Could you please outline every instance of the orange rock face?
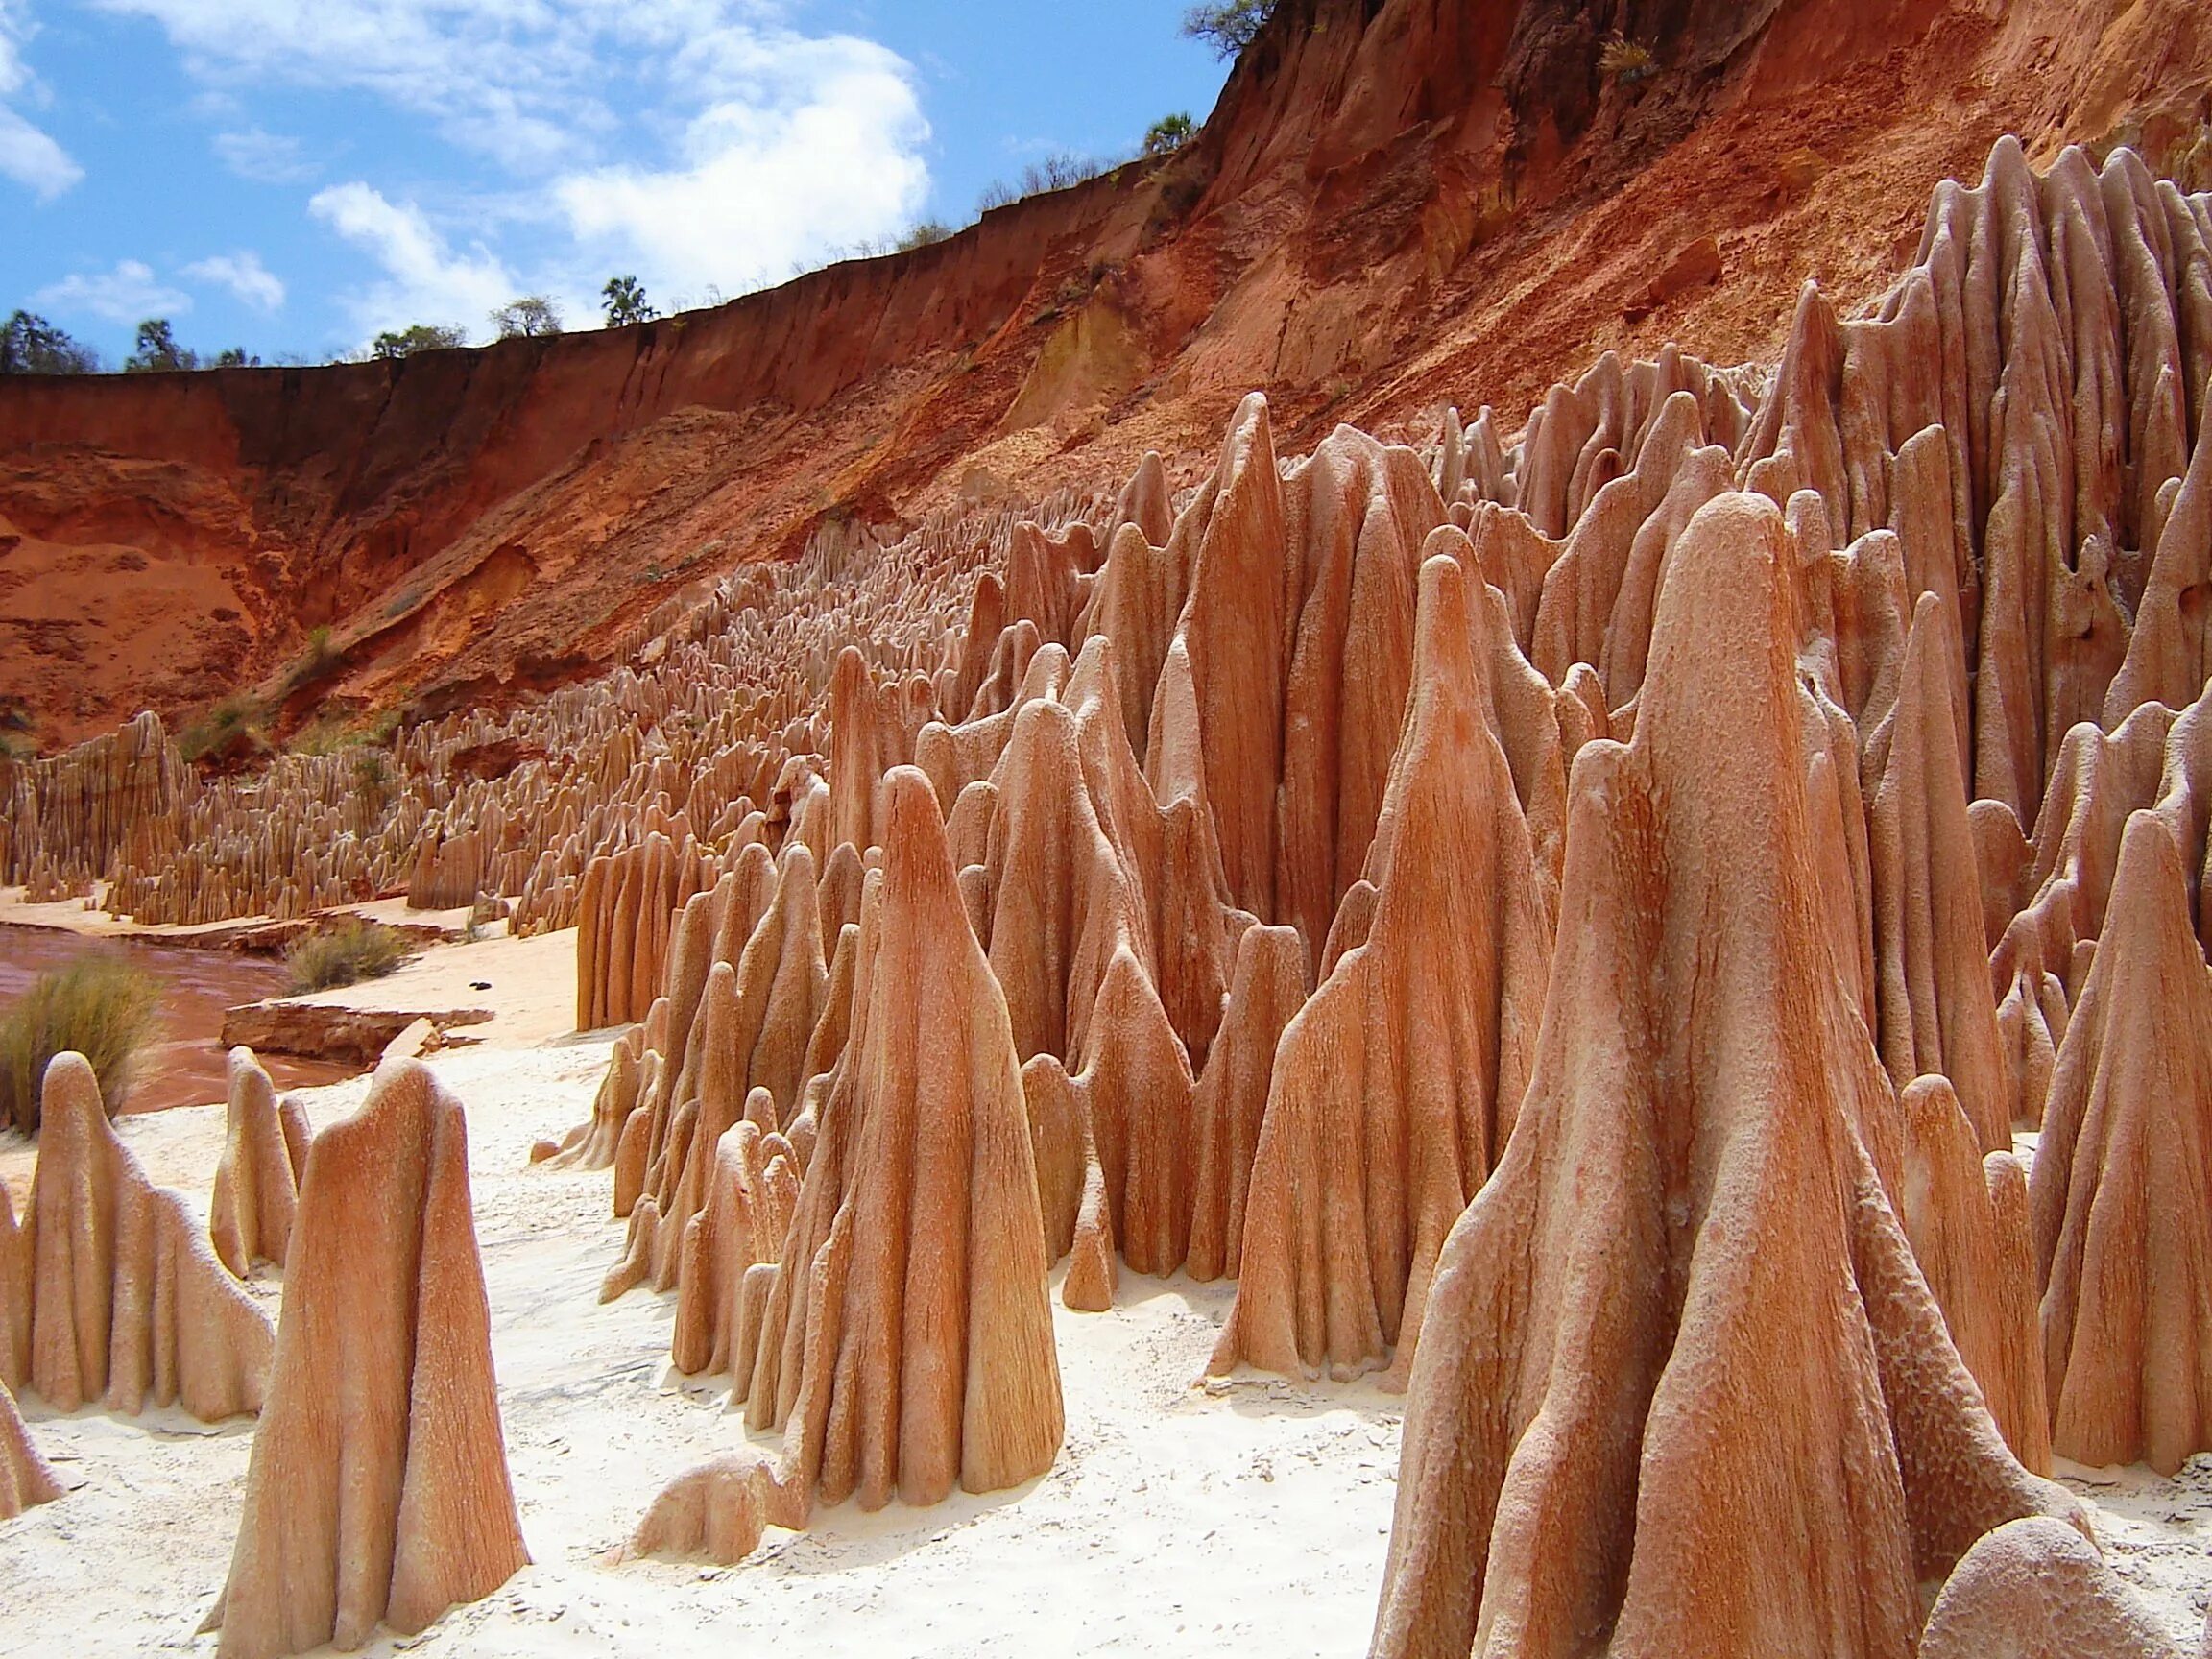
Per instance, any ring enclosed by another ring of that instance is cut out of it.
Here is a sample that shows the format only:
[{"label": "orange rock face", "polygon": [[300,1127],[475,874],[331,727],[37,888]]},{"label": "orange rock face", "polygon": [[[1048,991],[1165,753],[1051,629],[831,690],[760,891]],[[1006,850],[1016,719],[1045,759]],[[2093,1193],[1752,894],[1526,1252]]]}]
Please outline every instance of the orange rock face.
[{"label": "orange rock face", "polygon": [[1919,1649],[1922,1659],[2145,1659],[2178,1651],[2080,1533],[2050,1518],[2028,1518],[1998,1527],[1977,1543],[1957,1567],[1931,1614]]},{"label": "orange rock face", "polygon": [[356,1648],[380,1623],[405,1635],[421,1631],[453,1603],[482,1598],[528,1563],[509,1482],[490,1345],[489,1315],[472,1221],[463,1108],[418,1061],[394,1061],[380,1070],[362,1111],[317,1135],[305,1166],[266,1407],[254,1442],[229,1578],[207,1627],[221,1629],[221,1654],[270,1659],[328,1644]]},{"label": "orange rock face", "polygon": [[1905,1136],[1905,1161],[1897,1209],[1912,1250],[1961,1359],[1972,1373],[2000,1431],[2023,1465],[2038,1475],[2051,1474],[2050,1426],[2034,1294],[2035,1267],[2030,1232],[2026,1170],[2010,1151],[1981,1155],[1970,1123],[1946,1079],[1933,1075],[1915,1079],[1900,1095]]},{"label": "orange rock face", "polygon": [[1439,554],[1423,567],[1411,695],[1366,868],[1378,895],[1363,943],[1340,956],[1327,981],[1284,1031],[1246,1197],[1238,1298],[1213,1364],[1346,1375],[1388,1360],[1394,1347],[1410,1366],[1432,1269],[1446,1236],[1505,1145],[1529,1074],[1551,947],[1551,916],[1494,712],[1480,629],[1503,620],[1475,605],[1470,573],[1455,558]]},{"label": "orange rock face", "polygon": [[2042,1333],[2056,1452],[2093,1466],[2145,1460],[2163,1473],[2175,1472],[2190,1454],[2212,1446],[2212,1213],[2202,1200],[2212,1170],[2212,974],[2188,926],[2188,883],[2171,830],[2156,813],[2139,810],[2128,820],[2103,938],[2057,1058],[2031,1188],[2036,1249],[2043,1284]]}]

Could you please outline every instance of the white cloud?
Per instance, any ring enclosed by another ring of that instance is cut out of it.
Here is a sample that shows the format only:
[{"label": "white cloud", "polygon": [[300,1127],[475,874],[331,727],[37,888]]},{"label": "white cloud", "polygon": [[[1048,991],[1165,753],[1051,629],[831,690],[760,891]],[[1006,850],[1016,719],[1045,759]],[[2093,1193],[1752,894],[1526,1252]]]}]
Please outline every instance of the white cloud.
[{"label": "white cloud", "polygon": [[147,18],[161,26],[196,76],[236,88],[276,83],[368,91],[402,109],[426,117],[444,135],[522,170],[545,170],[580,154],[618,125],[609,107],[611,56],[617,51],[664,51],[733,15],[757,13],[763,0],[661,0],[645,5],[610,0],[92,0],[106,12]]},{"label": "white cloud", "polygon": [[0,175],[28,188],[41,201],[51,201],[83,179],[84,171],[54,139],[9,104],[38,90],[20,56],[21,43],[31,33],[25,10],[8,0],[0,0]]},{"label": "white cloud", "polygon": [[108,273],[74,274],[36,292],[31,302],[39,309],[66,316],[88,314],[121,325],[131,325],[147,318],[189,312],[193,302],[189,295],[159,282],[151,267],[141,261],[124,259]]},{"label": "white cloud", "polygon": [[83,179],[83,170],[51,137],[4,106],[0,106],[0,174],[31,189],[42,201],[51,201]]},{"label": "white cloud", "polygon": [[556,180],[551,193],[583,249],[635,265],[659,284],[681,289],[711,284],[736,288],[784,272],[837,246],[883,236],[905,226],[926,196],[928,175],[917,149],[929,132],[902,61],[879,47],[854,39],[805,40],[751,38],[721,42],[719,67],[738,73],[708,79],[736,94],[712,101],[688,122],[678,165],[661,171],[626,164],[576,172]]},{"label": "white cloud", "polygon": [[371,256],[383,273],[382,279],[345,297],[349,310],[364,334],[421,323],[457,324],[479,333],[489,313],[519,293],[515,277],[500,260],[479,245],[468,253],[456,254],[415,204],[395,204],[365,182],[354,181],[324,189],[310,200],[309,212]]},{"label": "white cloud", "polygon": [[302,183],[313,180],[321,169],[304,156],[301,141],[292,136],[270,133],[255,126],[245,130],[218,132],[211,143],[216,154],[233,173],[251,181],[272,184]]},{"label": "white cloud", "polygon": [[249,250],[230,255],[215,255],[183,267],[182,276],[225,286],[244,304],[271,313],[282,307],[287,294],[284,283],[266,268],[257,252]]},{"label": "white cloud", "polygon": [[929,136],[908,63],[883,47],[848,35],[806,36],[786,23],[801,0],[89,0],[103,11],[151,19],[165,31],[203,91],[226,100],[216,152],[239,173],[292,181],[308,163],[296,145],[252,127],[248,110],[273,87],[364,93],[450,141],[493,158],[508,179],[425,174],[419,160],[404,189],[371,175],[323,190],[310,204],[314,216],[373,256],[379,275],[346,298],[352,321],[373,330],[419,322],[463,322],[480,331],[486,311],[524,291],[554,294],[581,323],[609,272],[636,272],[661,303],[707,288],[737,292],[854,244],[896,235],[919,212],[929,182],[922,151]]}]

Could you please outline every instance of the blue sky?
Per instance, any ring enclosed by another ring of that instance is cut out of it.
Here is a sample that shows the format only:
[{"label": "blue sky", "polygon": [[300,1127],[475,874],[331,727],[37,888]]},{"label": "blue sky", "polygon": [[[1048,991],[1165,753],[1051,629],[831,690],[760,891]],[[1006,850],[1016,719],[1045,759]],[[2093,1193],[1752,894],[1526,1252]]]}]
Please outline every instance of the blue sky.
[{"label": "blue sky", "polygon": [[597,288],[610,274],[636,273],[663,310],[771,284],[843,249],[894,236],[925,217],[964,225],[985,187],[1055,152],[1126,155],[1163,113],[1210,111],[1227,68],[1177,27],[1188,0],[0,0],[0,310],[34,309],[120,362],[139,317],[168,315],[184,345],[317,359],[358,348],[380,329],[437,321],[487,338],[489,309],[522,292],[553,294],[574,326],[595,323]]}]

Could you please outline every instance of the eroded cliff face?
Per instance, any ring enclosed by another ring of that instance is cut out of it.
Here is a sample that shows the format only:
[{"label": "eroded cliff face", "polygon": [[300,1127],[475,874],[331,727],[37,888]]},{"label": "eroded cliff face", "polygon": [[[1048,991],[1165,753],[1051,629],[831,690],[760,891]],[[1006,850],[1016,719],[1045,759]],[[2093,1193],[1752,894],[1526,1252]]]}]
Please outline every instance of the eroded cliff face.
[{"label": "eroded cliff face", "polygon": [[[1873,294],[1910,258],[1934,181],[1971,171],[2000,131],[2018,131],[2032,154],[2124,133],[2153,154],[2204,118],[2212,27],[2187,0],[1992,6],[1951,0],[1471,4],[1468,0],[1286,0],[1197,140],[1178,156],[1000,210],[944,245],[827,270],[707,313],[386,364],[0,383],[0,692],[46,747],[86,736],[147,706],[175,718],[248,686],[277,708],[283,729],[324,712],[402,704],[432,711],[566,682],[620,657],[657,608],[734,566],[913,521],[926,510],[1118,484],[1146,448],[1167,456],[1173,484],[1194,481],[1238,397],[1266,387],[1286,442],[1308,444],[1341,418],[1379,431],[1431,427],[1445,398],[1489,400],[1510,425],[1544,387],[1610,347],[1645,353],[1676,337],[1714,361],[1773,356],[1806,276],[1845,301]],[[1615,32],[1652,50],[1642,79],[1602,72],[1599,45]]]}]

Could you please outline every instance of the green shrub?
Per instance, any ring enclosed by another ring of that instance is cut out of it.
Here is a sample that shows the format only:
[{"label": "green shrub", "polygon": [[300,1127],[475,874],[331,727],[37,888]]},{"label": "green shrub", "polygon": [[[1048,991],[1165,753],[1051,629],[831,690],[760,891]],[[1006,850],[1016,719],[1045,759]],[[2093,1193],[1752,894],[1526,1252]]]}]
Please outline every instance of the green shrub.
[{"label": "green shrub", "polygon": [[204,716],[186,725],[178,737],[179,749],[184,758],[192,761],[240,743],[249,750],[266,749],[266,713],[252,698],[243,693],[224,698]]},{"label": "green shrub", "polygon": [[382,924],[350,918],[326,930],[303,936],[287,949],[284,958],[290,976],[290,990],[301,993],[351,985],[365,978],[381,977],[394,972],[410,954],[404,935]]},{"label": "green shrub", "polygon": [[1170,155],[1191,139],[1195,132],[1194,123],[1189,113],[1179,112],[1162,118],[1148,129],[1144,138],[1142,153],[1144,157],[1156,157]]},{"label": "green shrub", "polygon": [[176,343],[172,325],[168,319],[146,319],[138,325],[135,336],[135,350],[124,361],[125,373],[193,371],[201,367],[198,353]]},{"label": "green shrub", "polygon": [[328,678],[343,665],[343,653],[334,645],[331,628],[325,624],[311,629],[301,655],[286,671],[282,684],[286,695],[317,681]]},{"label": "green shrub", "polygon": [[1656,64],[1650,49],[1641,42],[1627,39],[1616,33],[1601,43],[1599,58],[1599,67],[1601,74],[1623,85],[1634,85],[1656,74]]},{"label": "green shrub", "polygon": [[364,744],[353,749],[351,764],[351,781],[355,794],[367,804],[373,814],[380,814],[389,805],[394,790],[391,762],[381,749]]},{"label": "green shrub", "polygon": [[61,1051],[81,1052],[94,1069],[107,1111],[112,1117],[127,1099],[139,1059],[157,1035],[159,991],[152,976],[121,958],[94,953],[36,977],[14,1003],[0,1012],[0,1116],[31,1135],[38,1130],[41,1082],[49,1060]]},{"label": "green shrub", "polygon": [[375,337],[372,349],[373,356],[380,359],[400,359],[424,350],[456,349],[467,345],[466,331],[458,326],[418,324],[403,330],[383,332]]},{"label": "green shrub", "polygon": [[0,373],[76,374],[100,373],[102,366],[97,350],[76,340],[39,316],[17,308],[0,326]]},{"label": "green shrub", "polygon": [[978,215],[1035,196],[1069,188],[1113,171],[1116,163],[1094,157],[1058,152],[1025,167],[1018,184],[999,180],[987,186],[978,201]]},{"label": "green shrub", "polygon": [[491,320],[501,340],[519,337],[530,338],[546,338],[563,333],[563,325],[558,306],[544,295],[527,295],[491,312]]},{"label": "green shrub", "polygon": [[652,321],[660,314],[648,301],[644,288],[634,274],[612,276],[602,289],[602,304],[609,328]]}]

